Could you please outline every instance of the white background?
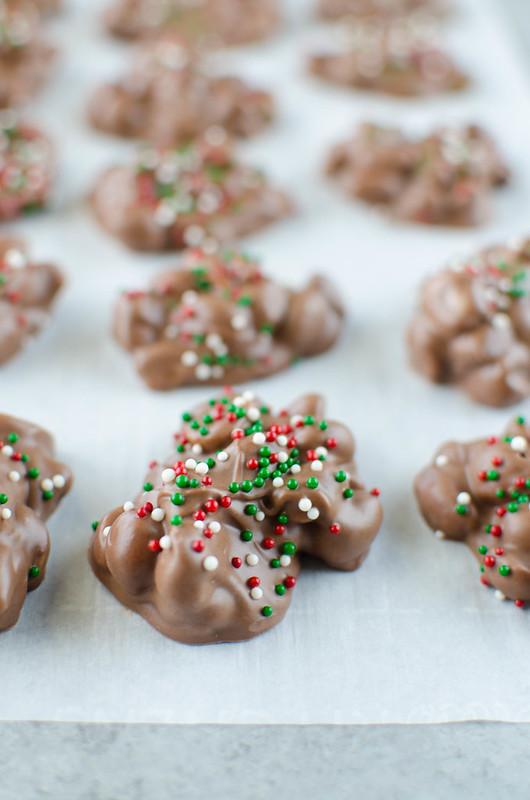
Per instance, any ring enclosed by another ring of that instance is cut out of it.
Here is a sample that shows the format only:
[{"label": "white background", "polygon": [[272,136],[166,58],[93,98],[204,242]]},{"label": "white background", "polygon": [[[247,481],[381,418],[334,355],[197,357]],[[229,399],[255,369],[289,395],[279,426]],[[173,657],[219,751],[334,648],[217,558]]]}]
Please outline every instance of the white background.
[{"label": "white background", "polygon": [[[62,53],[50,86],[27,112],[56,138],[59,160],[57,195],[51,211],[11,227],[27,235],[37,256],[59,262],[69,279],[50,327],[20,358],[0,370],[0,408],[48,427],[56,436],[58,455],[74,468],[76,485],[50,523],[52,549],[47,580],[27,601],[17,628],[0,636],[0,718],[98,721],[328,723],[425,722],[481,718],[530,721],[530,616],[481,587],[474,559],[464,546],[435,540],[419,518],[411,491],[412,478],[442,440],[497,433],[512,412],[476,407],[452,389],[430,386],[409,370],[402,339],[421,280],[451,257],[528,231],[530,93],[516,48],[490,0],[460,0],[461,11],[447,27],[451,49],[476,80],[472,89],[458,97],[400,101],[330,88],[305,76],[304,58],[319,32],[310,26],[310,0],[285,0],[290,23],[274,40],[221,56],[222,65],[275,91],[280,118],[267,134],[239,148],[246,159],[266,168],[277,184],[290,189],[298,205],[298,216],[246,241],[244,247],[262,257],[267,273],[298,286],[315,270],[325,271],[341,285],[350,316],[347,331],[334,351],[250,387],[279,407],[306,391],[326,391],[330,416],[349,423],[357,436],[360,473],[368,485],[380,485],[386,519],[368,560],[356,574],[342,574],[310,566],[300,578],[287,619],[272,631],[248,643],[193,648],[167,640],[120,604],[92,576],[85,555],[92,521],[139,490],[149,459],[166,456],[182,412],[211,392],[197,388],[156,395],[141,385],[129,358],[110,338],[112,307],[120,288],[142,287],[161,266],[174,264],[176,258],[131,254],[97,229],[84,198],[102,167],[126,160],[132,145],[90,133],[83,120],[90,89],[124,70],[130,48],[107,39],[97,20],[102,1],[70,0],[69,11],[50,25]],[[511,185],[497,196],[495,221],[478,231],[437,230],[390,223],[358,204],[346,201],[320,174],[329,146],[348,137],[356,123],[365,119],[397,123],[419,134],[440,123],[480,121],[494,133],[515,177]]]}]

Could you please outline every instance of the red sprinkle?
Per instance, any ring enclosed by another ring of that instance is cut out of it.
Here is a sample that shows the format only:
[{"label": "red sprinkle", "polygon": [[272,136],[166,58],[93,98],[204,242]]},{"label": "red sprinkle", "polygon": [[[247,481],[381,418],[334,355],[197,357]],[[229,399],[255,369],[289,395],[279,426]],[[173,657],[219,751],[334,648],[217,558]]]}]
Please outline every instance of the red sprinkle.
[{"label": "red sprinkle", "polygon": [[244,437],[244,431],[241,429],[234,429],[232,432],[232,437],[235,441],[235,439],[239,439]]},{"label": "red sprinkle", "polygon": [[491,585],[485,577],[484,575],[481,575],[480,580],[484,585],[489,587]]},{"label": "red sprinkle", "polygon": [[272,549],[275,545],[275,543],[274,539],[270,538],[266,538],[263,542],[262,544],[264,548],[268,550]]},{"label": "red sprinkle", "polygon": [[204,510],[201,509],[197,510],[193,513],[193,518],[198,521],[204,521],[206,517],[206,514]]},{"label": "red sprinkle", "polygon": [[493,436],[491,436],[487,439],[487,443],[490,445],[493,445],[497,443],[497,437]]},{"label": "red sprinkle", "polygon": [[213,535],[213,531],[209,528],[208,527],[203,530],[203,534],[206,538],[210,539]]},{"label": "red sprinkle", "polygon": [[219,505],[218,501],[212,498],[212,499],[207,500],[205,504],[205,509],[210,513],[214,513],[219,510]]},{"label": "red sprinkle", "polygon": [[150,540],[148,544],[149,549],[153,552],[160,552],[162,548],[161,547],[159,541],[160,540]]},{"label": "red sprinkle", "polygon": [[287,528],[283,525],[279,524],[275,526],[275,533],[278,535],[282,535],[285,533],[286,529]]},{"label": "red sprinkle", "polygon": [[330,526],[330,532],[334,535],[338,535],[341,531],[341,526],[337,523],[335,523]]},{"label": "red sprinkle", "polygon": [[247,582],[249,587],[252,588],[258,587],[260,585],[260,581],[259,577],[255,576],[249,578]]},{"label": "red sprinkle", "polygon": [[258,460],[254,458],[250,458],[247,462],[247,466],[248,468],[253,470],[257,469],[259,465]]},{"label": "red sprinkle", "polygon": [[205,547],[205,543],[203,541],[199,540],[195,540],[192,544],[192,548],[195,552],[199,553],[203,551]]},{"label": "red sprinkle", "polygon": [[496,510],[497,515],[502,518],[506,513],[506,508],[500,507],[499,506]]},{"label": "red sprinkle", "polygon": [[487,479],[487,474],[486,470],[482,470],[478,472],[478,476],[479,480],[484,481],[488,480]]},{"label": "red sprinkle", "polygon": [[242,565],[242,559],[238,557],[233,557],[231,561],[233,567],[237,569],[239,569]]},{"label": "red sprinkle", "polygon": [[501,466],[504,462],[502,458],[498,456],[496,456],[492,458],[491,462],[493,466]]},{"label": "red sprinkle", "polygon": [[501,547],[498,548],[497,547],[495,551],[496,555],[501,556],[504,554],[504,549]]},{"label": "red sprinkle", "polygon": [[484,565],[487,567],[492,567],[495,565],[496,561],[495,557],[490,555],[488,555],[484,557]]},{"label": "red sprinkle", "polygon": [[220,505],[224,508],[227,508],[231,506],[232,501],[230,497],[228,496],[223,496],[220,501]]},{"label": "red sprinkle", "polygon": [[327,447],[332,449],[336,447],[337,447],[338,443],[336,439],[337,438],[331,437],[327,440]]},{"label": "red sprinkle", "polygon": [[524,601],[522,600],[515,600],[514,602],[515,606],[519,608],[523,608],[524,606]]},{"label": "red sprinkle", "polygon": [[497,525],[492,525],[490,529],[490,533],[494,536],[496,537],[500,537],[502,533],[502,529],[501,526]]},{"label": "red sprinkle", "polygon": [[518,477],[515,481],[515,486],[516,484],[517,488],[525,488],[526,484],[526,481],[524,477]]},{"label": "red sprinkle", "polygon": [[371,496],[379,497],[380,495],[380,489],[376,487],[370,491]]},{"label": "red sprinkle", "polygon": [[296,584],[296,578],[292,576],[287,576],[284,581],[284,585],[289,589],[294,587]]}]

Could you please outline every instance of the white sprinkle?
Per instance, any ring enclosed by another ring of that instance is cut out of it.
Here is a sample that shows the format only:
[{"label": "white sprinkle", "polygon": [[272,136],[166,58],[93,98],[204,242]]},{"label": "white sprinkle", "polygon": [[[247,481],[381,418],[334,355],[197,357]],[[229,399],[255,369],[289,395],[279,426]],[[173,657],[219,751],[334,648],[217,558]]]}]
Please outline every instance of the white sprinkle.
[{"label": "white sprinkle", "polygon": [[206,343],[207,347],[215,351],[224,344],[221,337],[218,333],[210,333],[206,338]]},{"label": "white sprinkle", "polygon": [[278,476],[279,477],[274,478],[272,482],[273,487],[275,488],[279,488],[283,486],[284,482],[282,478]]},{"label": "white sprinkle", "polygon": [[252,421],[256,421],[259,419],[261,414],[259,409],[257,407],[253,406],[249,408],[248,408],[246,412],[246,417]]},{"label": "white sprinkle", "polygon": [[245,401],[243,396],[235,396],[232,401],[234,405],[239,407],[243,405]]},{"label": "white sprinkle", "polygon": [[246,556],[246,562],[249,566],[253,566],[257,565],[259,561],[259,557],[255,554],[250,554]]},{"label": "white sprinkle", "polygon": [[159,542],[161,549],[166,550],[170,548],[171,546],[171,539],[169,535],[165,535],[160,538]]},{"label": "white sprinkle", "polygon": [[17,471],[12,470],[14,471],[9,472],[8,477],[10,481],[15,482],[19,482],[21,477],[20,473]]},{"label": "white sprinkle", "polygon": [[194,351],[188,350],[183,353],[181,357],[181,363],[185,366],[191,367],[196,365],[198,361],[198,356]]},{"label": "white sprinkle", "polygon": [[288,438],[284,435],[279,435],[276,440],[278,445],[282,447],[286,446],[288,442]]},{"label": "white sprinkle", "polygon": [[54,485],[52,480],[48,478],[42,480],[40,485],[43,491],[51,491],[54,489]]},{"label": "white sprinkle", "polygon": [[2,509],[1,514],[2,519],[7,520],[11,518],[12,513],[10,509],[6,508]]},{"label": "white sprinkle", "polygon": [[298,474],[301,470],[301,466],[298,464],[293,464],[290,470],[292,474]]},{"label": "white sprinkle", "polygon": [[320,446],[316,448],[315,452],[317,456],[322,456],[326,457],[328,454],[328,450],[325,446]]},{"label": "white sprinkle", "polygon": [[200,245],[205,236],[205,230],[199,225],[191,225],[184,230],[183,237],[186,245],[192,247]]},{"label": "white sprinkle", "polygon": [[287,555],[282,555],[279,560],[280,560],[280,564],[282,567],[286,567],[290,565],[291,563],[291,557]]},{"label": "white sprinkle", "polygon": [[170,483],[176,480],[176,474],[174,469],[170,468],[167,468],[162,471],[161,476],[163,483]]},{"label": "white sprinkle", "polygon": [[436,457],[435,461],[435,465],[439,467],[441,467],[446,466],[449,462],[448,458],[445,454],[441,454]]},{"label": "white sprinkle", "polygon": [[494,594],[496,599],[500,601],[502,601],[506,600],[506,596],[499,590],[496,590]]},{"label": "white sprinkle", "polygon": [[289,456],[288,455],[285,451],[282,451],[278,453],[278,462],[281,463],[285,463],[288,459]]},{"label": "white sprinkle", "polygon": [[190,458],[188,458],[185,463],[185,465],[186,469],[191,470],[195,470],[197,463],[194,459]]},{"label": "white sprinkle", "polygon": [[163,509],[159,507],[155,507],[151,513],[151,518],[156,522],[160,522],[164,519],[166,515],[164,509]]},{"label": "white sprinkle", "polygon": [[219,532],[221,528],[221,524],[217,521],[213,521],[209,523],[209,527],[210,529],[213,533],[217,533]]},{"label": "white sprinkle", "polygon": [[205,526],[205,522],[201,520],[195,520],[194,523],[194,528],[201,530],[203,530]]},{"label": "white sprinkle", "polygon": [[446,538],[446,534],[441,530],[436,530],[434,533],[435,537],[439,539],[444,539]]},{"label": "white sprinkle", "polygon": [[319,517],[320,513],[318,508],[314,507],[312,507],[312,508],[308,510],[307,515],[310,520],[315,520]]},{"label": "white sprinkle", "polygon": [[529,445],[527,439],[522,436],[516,436],[511,439],[510,445],[512,449],[518,452],[522,452],[526,451]]},{"label": "white sprinkle", "polygon": [[109,525],[104,528],[102,533],[105,538],[108,537],[111,530],[111,526]]},{"label": "white sprinkle", "polygon": [[254,516],[255,520],[259,522],[263,521],[265,517],[264,511],[258,510]]},{"label": "white sprinkle", "polygon": [[133,503],[130,501],[126,501],[123,505],[123,510],[126,512],[134,509],[135,508],[134,503]]},{"label": "white sprinkle", "polygon": [[252,401],[255,397],[255,395],[253,391],[249,390],[245,390],[243,393],[243,399],[247,402],[248,402]]},{"label": "white sprinkle", "polygon": [[301,511],[305,512],[309,511],[312,507],[312,502],[309,498],[305,497],[304,497],[299,500],[298,506]]},{"label": "white sprinkle", "polygon": [[472,499],[470,494],[467,492],[460,492],[457,496],[457,503],[461,504],[462,505],[466,505],[466,506],[470,504]]},{"label": "white sprinkle", "polygon": [[202,563],[203,569],[206,571],[215,571],[218,567],[219,563],[217,558],[212,555],[205,557]]},{"label": "white sprinkle", "polygon": [[492,317],[492,325],[495,329],[500,330],[506,330],[510,328],[512,323],[510,318],[508,314],[499,312]]},{"label": "white sprinkle", "polygon": [[222,126],[218,125],[212,125],[205,131],[204,136],[205,140],[213,147],[219,147],[227,141],[227,132]]},{"label": "white sprinkle", "polygon": [[311,462],[311,470],[317,472],[321,472],[323,469],[323,463],[319,460],[315,460]]},{"label": "white sprinkle", "polygon": [[13,455],[14,451],[13,447],[10,446],[10,445],[6,445],[2,448],[2,452],[5,456],[9,457]]},{"label": "white sprinkle", "polygon": [[23,252],[16,248],[9,248],[3,255],[3,260],[9,268],[14,270],[23,268],[27,266],[27,259]]},{"label": "white sprinkle", "polygon": [[182,294],[181,301],[183,304],[192,306],[197,304],[199,297],[198,293],[192,290],[187,290]]},{"label": "white sprinkle", "polygon": [[261,432],[258,432],[253,435],[253,443],[258,445],[262,445],[266,442],[266,438],[265,434]]},{"label": "white sprinkle", "polygon": [[299,422],[303,422],[303,417],[300,415],[293,415],[290,420],[290,422],[291,426],[295,427]]},{"label": "white sprinkle", "polygon": [[224,370],[222,366],[220,365],[214,365],[212,368],[212,377],[216,379],[221,379],[224,374]]},{"label": "white sprinkle", "polygon": [[263,596],[263,592],[261,588],[259,587],[253,587],[250,592],[251,599],[258,600]]},{"label": "white sprinkle", "polygon": [[203,449],[201,445],[199,444],[194,444],[191,449],[194,454],[199,455],[203,452]]},{"label": "white sprinkle", "polygon": [[203,461],[204,462],[199,462],[196,466],[196,472],[201,475],[205,475],[209,472],[209,467],[207,463]]},{"label": "white sprinkle", "polygon": [[198,380],[208,380],[211,376],[212,369],[208,364],[202,363],[196,367],[195,374]]},{"label": "white sprinkle", "polygon": [[65,487],[66,481],[65,477],[61,474],[55,474],[52,479],[55,487],[59,489],[61,489]]},{"label": "white sprinkle", "polygon": [[241,330],[246,327],[247,323],[247,318],[245,314],[240,313],[233,316],[231,320],[231,325],[234,330]]},{"label": "white sprinkle", "polygon": [[222,462],[226,462],[229,458],[229,454],[225,451],[220,451],[217,455],[217,457],[218,461]]}]

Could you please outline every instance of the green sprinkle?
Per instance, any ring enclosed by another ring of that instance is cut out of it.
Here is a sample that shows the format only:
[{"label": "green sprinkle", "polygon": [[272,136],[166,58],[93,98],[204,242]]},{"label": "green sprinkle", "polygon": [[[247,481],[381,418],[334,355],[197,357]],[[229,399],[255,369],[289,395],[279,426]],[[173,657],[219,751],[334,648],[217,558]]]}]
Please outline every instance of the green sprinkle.
[{"label": "green sprinkle", "polygon": [[44,491],[43,494],[43,499],[46,500],[51,500],[53,497],[53,491]]},{"label": "green sprinkle", "polygon": [[341,470],[340,472],[335,473],[335,480],[338,482],[344,482],[347,478],[347,476],[345,472]]},{"label": "green sprinkle", "polygon": [[13,444],[17,442],[19,438],[18,434],[14,433],[10,433],[12,434],[9,434],[8,439],[9,443]]},{"label": "green sprinkle", "polygon": [[273,615],[273,610],[271,606],[264,606],[261,611],[262,615],[265,617],[269,617]]},{"label": "green sprinkle", "polygon": [[281,513],[278,517],[278,522],[283,525],[286,525],[288,522],[288,517],[285,513]]},{"label": "green sprinkle", "polygon": [[247,493],[251,491],[252,491],[253,485],[252,481],[246,480],[242,482],[240,487],[243,492]]},{"label": "green sprinkle", "polygon": [[480,545],[478,548],[478,552],[483,555],[486,554],[488,549],[486,545]]},{"label": "green sprinkle", "polygon": [[171,502],[175,505],[180,506],[184,504],[185,502],[185,497],[180,493],[174,493],[171,498]]},{"label": "green sprinkle", "polygon": [[249,530],[243,530],[241,533],[240,537],[242,541],[246,542],[250,542],[251,541],[253,537],[253,533]]},{"label": "green sprinkle", "polygon": [[507,565],[501,565],[499,568],[499,574],[502,576],[507,576],[510,574],[511,570],[509,566]]},{"label": "green sprinkle", "polygon": [[304,425],[313,425],[314,423],[314,418],[310,415],[308,415],[304,420]]},{"label": "green sprinkle", "polygon": [[291,542],[285,542],[282,546],[282,553],[285,555],[291,556],[295,554],[296,552],[296,546]]},{"label": "green sprinkle", "polygon": [[275,558],[271,560],[270,565],[271,568],[275,569],[280,567],[280,560],[277,558]]},{"label": "green sprinkle", "polygon": [[467,514],[467,506],[463,505],[458,505],[455,510],[457,514],[462,515],[462,516]]},{"label": "green sprinkle", "polygon": [[291,490],[295,490],[299,487],[298,481],[292,478],[287,481],[287,487]]},{"label": "green sprinkle", "polygon": [[275,591],[279,596],[283,596],[285,594],[286,590],[285,586],[283,584],[279,584],[275,586]]},{"label": "green sprinkle", "polygon": [[97,529],[99,522],[97,521],[95,521],[91,523],[92,530],[95,531]]},{"label": "green sprinkle", "polygon": [[35,578],[39,576],[40,574],[40,570],[38,566],[32,566],[29,571],[29,574],[28,572],[30,578]]},{"label": "green sprinkle", "polygon": [[270,456],[271,452],[270,448],[268,446],[264,446],[259,449],[259,455],[262,457],[266,457]]},{"label": "green sprinkle", "polygon": [[189,478],[185,475],[178,475],[176,479],[176,485],[180,488],[184,488],[188,487],[189,483]]},{"label": "green sprinkle", "polygon": [[193,488],[198,488],[200,484],[198,480],[194,478],[193,478],[189,480],[189,488],[195,489]]},{"label": "green sprinkle", "polygon": [[498,480],[499,478],[499,474],[496,470],[491,470],[486,473],[487,480],[494,481]]},{"label": "green sprinkle", "polygon": [[343,491],[343,497],[346,499],[353,497],[353,490],[350,488],[348,488]]},{"label": "green sprinkle", "polygon": [[238,483],[236,482],[231,482],[228,487],[230,492],[232,493],[236,493],[238,492],[240,488]]},{"label": "green sprinkle", "polygon": [[189,422],[193,419],[192,415],[188,412],[184,412],[182,415],[182,420],[185,422]]},{"label": "green sprinkle", "polygon": [[39,475],[40,473],[38,469],[36,468],[32,468],[28,470],[28,477],[32,479],[36,479]]},{"label": "green sprinkle", "polygon": [[258,509],[256,505],[252,504],[247,504],[249,505],[245,506],[244,513],[248,516],[254,516],[257,512]]},{"label": "green sprinkle", "polygon": [[507,504],[507,510],[512,513],[514,513],[518,511],[518,507],[517,503],[513,502],[511,502]]},{"label": "green sprinkle", "polygon": [[326,430],[328,426],[327,422],[323,421],[322,420],[319,424],[319,428],[322,430]]},{"label": "green sprinkle", "polygon": [[143,487],[143,490],[146,492],[150,492],[153,488],[153,484],[149,483],[151,482],[146,482]]},{"label": "green sprinkle", "polygon": [[176,526],[181,525],[182,523],[182,517],[179,515],[174,515],[171,519],[171,525]]},{"label": "green sprinkle", "polygon": [[314,489],[318,488],[319,484],[318,479],[314,477],[310,477],[307,481],[306,484],[307,488]]},{"label": "green sprinkle", "polygon": [[264,478],[260,477],[257,477],[253,482],[254,487],[258,488],[262,488],[264,486],[265,482]]}]

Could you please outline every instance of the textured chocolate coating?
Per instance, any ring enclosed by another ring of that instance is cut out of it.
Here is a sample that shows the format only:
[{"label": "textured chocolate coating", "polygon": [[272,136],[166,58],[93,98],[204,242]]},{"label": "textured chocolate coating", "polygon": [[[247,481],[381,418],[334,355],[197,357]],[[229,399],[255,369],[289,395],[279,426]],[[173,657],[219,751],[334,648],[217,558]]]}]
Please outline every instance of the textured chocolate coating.
[{"label": "textured chocolate coating", "polygon": [[467,261],[457,261],[427,280],[421,290],[419,310],[409,330],[408,339],[412,366],[432,382],[455,384],[477,402],[492,406],[503,407],[520,401],[530,396],[530,243],[526,240],[511,246],[490,247]]},{"label": "textured chocolate coating", "polygon": [[188,644],[241,641],[252,638],[280,622],[289,606],[293,587],[300,570],[300,553],[312,554],[336,570],[354,570],[361,565],[381,524],[382,510],[376,495],[365,490],[356,473],[353,461],[354,441],[348,429],[336,422],[323,421],[323,399],[312,395],[301,398],[287,411],[275,415],[249,392],[240,396],[228,395],[198,406],[192,414],[185,414],[177,451],[165,464],[153,464],[143,490],[134,501],[109,512],[100,522],[90,543],[89,558],[95,574],[122,603],[136,611],[165,635]]},{"label": "textured chocolate coating", "polygon": [[15,106],[25,102],[32,98],[47,79],[56,52],[44,41],[41,32],[40,9],[30,0],[0,0],[0,108]]},{"label": "textured chocolate coating", "polygon": [[184,253],[180,268],[162,273],[153,281],[149,290],[124,293],[117,304],[114,327],[116,338],[124,348],[132,352],[140,375],[150,388],[166,390],[182,385],[199,384],[223,385],[265,376],[288,367],[294,359],[318,354],[330,348],[340,334],[344,316],[342,303],[330,283],[322,276],[314,277],[303,291],[296,292],[264,277],[258,263],[244,254],[232,251],[211,256],[198,248]]},{"label": "textured chocolate coating", "polygon": [[345,17],[353,17],[378,16],[395,18],[417,12],[438,17],[443,17],[450,11],[450,4],[445,0],[319,0],[318,7],[318,12],[321,17],[328,19],[339,19]]},{"label": "textured chocolate coating", "polygon": [[468,84],[468,80],[453,63],[450,57],[440,49],[436,27],[433,19],[417,14],[399,20],[370,17],[353,21],[349,27],[341,30],[343,41],[338,41],[334,52],[316,54],[309,60],[309,69],[316,76],[343,86],[401,96],[416,96],[463,90]]},{"label": "textured chocolate coating", "polygon": [[53,440],[47,432],[33,424],[5,415],[0,415],[0,632],[14,626],[19,617],[27,592],[37,588],[44,579],[50,547],[49,537],[45,522],[71,487],[72,476],[68,467],[54,459]]},{"label": "textured chocolate coating", "polygon": [[48,320],[52,304],[63,283],[61,273],[53,264],[34,264],[29,261],[23,244],[20,240],[0,236],[0,365],[6,362],[20,350],[29,338],[37,334]]},{"label": "textured chocolate coating", "polygon": [[105,17],[106,26],[112,34],[124,38],[135,38],[157,35],[165,30],[175,30],[190,41],[203,44],[236,45],[267,38],[276,30],[279,22],[279,14],[276,0],[114,0]]},{"label": "textured chocolate coating", "polygon": [[45,205],[50,190],[53,168],[53,155],[51,143],[38,129],[24,122],[19,122],[16,113],[10,109],[0,110],[0,220],[10,220],[16,218],[22,214],[31,212]]},{"label": "textured chocolate coating", "polygon": [[399,130],[366,123],[360,126],[351,140],[333,149],[327,165],[327,174],[335,179],[348,194],[385,209],[395,218],[423,224],[465,227],[479,225],[491,217],[491,189],[507,182],[509,175],[489,135],[478,126],[440,129],[424,139],[415,141],[407,139]]},{"label": "textured chocolate coating", "polygon": [[235,77],[214,77],[178,35],[168,34],[139,50],[131,74],[120,83],[103,85],[95,94],[89,107],[89,115],[92,125],[98,129],[111,134],[142,139],[163,147],[180,145],[202,134],[211,126],[220,125],[232,136],[245,137],[255,135],[268,125],[274,114],[273,100],[270,94],[249,88],[245,82]]},{"label": "textured chocolate coating", "polygon": [[241,165],[233,159],[231,145],[223,129],[213,127],[194,143],[175,150],[148,149],[141,152],[135,164],[127,167],[110,168],[101,178],[93,194],[93,209],[102,226],[131,249],[142,251],[178,250],[185,247],[230,241],[252,233],[291,213],[291,203],[285,194],[268,186],[262,173],[257,169]]},{"label": "textured chocolate coating", "polygon": [[418,475],[415,482],[416,495],[423,517],[438,536],[467,544],[477,559],[480,566],[482,583],[497,589],[499,599],[510,598],[520,603],[530,600],[530,514],[529,501],[530,477],[530,425],[521,417],[513,419],[499,438],[494,436],[466,444],[450,442],[439,448],[433,462]]}]

